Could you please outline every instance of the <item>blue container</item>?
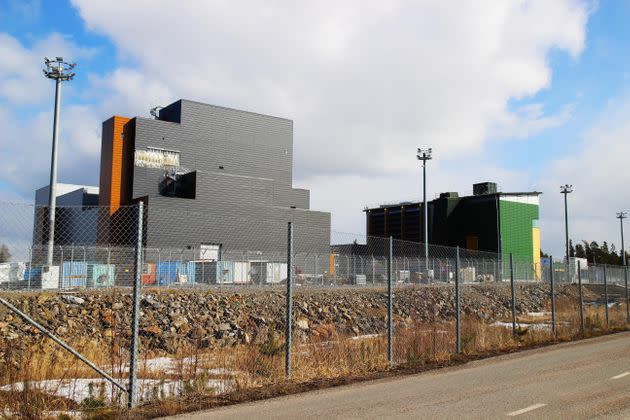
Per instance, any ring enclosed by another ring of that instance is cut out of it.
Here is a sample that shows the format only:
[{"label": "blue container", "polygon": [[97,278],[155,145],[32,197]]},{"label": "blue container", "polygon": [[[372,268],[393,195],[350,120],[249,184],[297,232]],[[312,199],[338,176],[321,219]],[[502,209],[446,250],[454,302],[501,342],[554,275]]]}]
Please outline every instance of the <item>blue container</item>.
[{"label": "blue container", "polygon": [[234,265],[232,261],[197,261],[194,267],[196,272],[194,278],[197,283],[212,284],[232,284],[234,281]]},{"label": "blue container", "polygon": [[24,281],[27,282],[32,282],[36,280],[41,280],[42,267],[34,267],[32,268],[26,268],[25,270],[24,277]]},{"label": "blue container", "polygon": [[176,282],[177,274],[177,262],[166,262],[162,261],[156,265],[156,283],[161,286],[167,286],[172,284]]},{"label": "blue container", "polygon": [[87,262],[64,262],[62,270],[62,279],[61,286],[62,288],[75,287],[86,287],[88,275],[87,271]]},{"label": "blue container", "polygon": [[[156,283],[162,286],[166,286],[174,284],[195,284],[195,262],[182,262],[178,261],[172,262],[163,262],[156,264]],[[187,281],[183,281],[184,277]]]}]

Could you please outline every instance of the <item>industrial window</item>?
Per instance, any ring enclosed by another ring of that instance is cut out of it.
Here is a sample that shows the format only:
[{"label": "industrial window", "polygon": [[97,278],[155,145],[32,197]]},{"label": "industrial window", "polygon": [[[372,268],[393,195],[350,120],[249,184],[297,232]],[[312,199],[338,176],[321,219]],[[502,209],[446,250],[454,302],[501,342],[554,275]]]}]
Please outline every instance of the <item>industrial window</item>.
[{"label": "industrial window", "polygon": [[180,152],[178,151],[162,149],[161,148],[147,147],[147,150],[136,150],[135,153],[134,165],[138,167],[155,168],[160,169],[179,168],[180,164]]},{"label": "industrial window", "polygon": [[175,170],[169,170],[164,175],[159,185],[159,193],[164,196],[191,199],[195,199],[196,195],[196,171],[186,172]]}]

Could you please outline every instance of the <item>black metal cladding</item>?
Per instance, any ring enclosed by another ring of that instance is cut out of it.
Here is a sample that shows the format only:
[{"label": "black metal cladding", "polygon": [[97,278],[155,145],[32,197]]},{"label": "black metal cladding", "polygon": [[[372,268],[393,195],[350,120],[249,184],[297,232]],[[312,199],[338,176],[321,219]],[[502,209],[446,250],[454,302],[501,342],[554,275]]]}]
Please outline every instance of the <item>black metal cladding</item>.
[{"label": "black metal cladding", "polygon": [[[498,233],[498,218],[496,202],[497,194],[489,194],[460,197],[454,193],[444,193],[438,198],[428,202],[429,223],[429,242],[434,245],[459,246],[468,249],[473,242],[479,251],[499,252]],[[367,226],[368,234],[377,237],[391,237],[418,242],[423,242],[423,220],[422,203],[405,203],[398,205],[392,205],[366,210]]]},{"label": "black metal cladding", "polygon": [[[293,124],[291,120],[184,100],[180,100],[159,110],[159,119],[135,118],[135,150],[155,148],[179,152],[181,172],[194,174],[194,180],[185,178],[185,198],[177,195],[177,183],[165,191],[160,187],[165,175],[165,169],[134,166],[130,203],[142,197],[147,204],[146,242],[148,246],[196,246],[203,243],[221,244],[224,249],[275,251],[286,252],[286,222],[294,221],[296,252],[315,252],[328,253],[330,244],[330,213],[309,210],[309,190],[292,188]],[[190,191],[194,183],[194,196]]]}]

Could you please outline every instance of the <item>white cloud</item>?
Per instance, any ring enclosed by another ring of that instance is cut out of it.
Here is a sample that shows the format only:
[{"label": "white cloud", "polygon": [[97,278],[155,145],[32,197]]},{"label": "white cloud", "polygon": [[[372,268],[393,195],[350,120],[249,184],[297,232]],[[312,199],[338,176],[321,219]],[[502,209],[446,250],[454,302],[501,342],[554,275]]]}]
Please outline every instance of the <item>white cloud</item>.
[{"label": "white cloud", "polygon": [[531,103],[517,108],[514,113],[506,114],[503,119],[497,121],[497,125],[494,129],[490,130],[490,136],[503,139],[524,139],[532,137],[548,129],[561,126],[570,120],[573,116],[574,104],[566,104],[555,114],[547,116],[544,112],[542,103]]},{"label": "white cloud", "polygon": [[[583,49],[588,8],[578,0],[495,2],[329,1],[307,2],[212,2],[126,1],[124,14],[107,2],[72,0],[88,28],[110,37],[124,65],[105,75],[91,75],[91,87],[98,104],[86,109],[83,125],[69,134],[77,156],[87,156],[86,162],[94,162],[94,148],[80,149],[82,133],[91,139],[100,131],[99,117],[113,113],[146,115],[149,108],[181,97],[287,117],[295,120],[295,184],[312,189],[313,207],[332,211],[336,229],[363,229],[361,206],[381,201],[412,198],[418,190],[418,166],[414,153],[417,146],[428,145],[435,147],[434,176],[429,192],[469,189],[474,181],[493,180],[527,189],[527,177],[494,166],[484,158],[484,144],[497,126],[509,126],[512,131],[531,133],[562,123],[564,114],[548,117],[538,111],[515,115],[508,110],[508,100],[526,98],[550,86],[552,73],[546,56],[555,48],[577,57]],[[6,49],[41,61],[41,50],[16,45]],[[49,148],[50,126],[36,119],[32,126],[42,130],[43,147]],[[15,93],[5,98],[16,103],[38,95]],[[33,86],[41,98],[49,96],[49,86]],[[64,112],[64,126],[74,124],[70,110]],[[22,82],[45,83],[40,73]],[[9,71],[0,71],[0,83],[13,77]]]},{"label": "white cloud", "polygon": [[510,98],[523,98],[549,86],[551,76],[546,54],[555,47],[576,56],[583,50],[587,11],[585,5],[577,1],[465,2],[340,2],[270,3],[186,2],[174,8],[170,2],[128,2],[123,16],[106,2],[73,1],[89,27],[110,37],[124,55],[136,61],[145,80],[164,85],[164,91],[179,96],[291,117],[296,123],[296,172],[300,176],[337,172],[359,175],[393,173],[411,169],[415,163],[407,158],[419,143],[430,143],[445,156],[460,156],[482,146],[493,123],[510,118],[506,105]]},{"label": "white cloud", "polygon": [[51,82],[43,77],[42,70],[44,57],[54,57],[58,56],[71,57],[76,60],[89,57],[94,54],[94,50],[78,47],[61,34],[55,33],[34,42],[32,46],[26,46],[9,34],[0,33],[0,76],[0,102],[4,101],[13,105],[27,105],[40,104],[45,100],[50,101]]},{"label": "white cloud", "polygon": [[630,210],[630,195],[627,189],[627,179],[626,174],[630,152],[630,120],[627,113],[630,108],[630,92],[611,101],[581,138],[576,141],[574,147],[567,149],[567,156],[557,161],[546,171],[541,176],[544,193],[542,203],[544,214],[541,226],[544,247],[558,255],[564,255],[564,227],[563,198],[560,192],[560,185],[569,184],[574,185],[574,192],[569,195],[569,227],[570,237],[575,241],[590,240],[614,242],[619,250],[620,239],[619,224],[615,216],[617,211]]},{"label": "white cloud", "polygon": [[[507,185],[518,186],[526,176],[501,179],[498,172],[485,170],[481,179],[478,167],[491,168],[483,159],[482,146],[495,125],[520,138],[563,123],[570,116],[570,107],[549,118],[539,108],[515,115],[507,110],[508,99],[526,97],[550,86],[551,75],[546,56],[552,48],[565,50],[575,58],[583,49],[587,10],[584,4],[572,1],[476,2],[425,2],[374,2],[256,3],[240,4],[187,2],[174,9],[166,3],[153,2],[151,8],[140,2],[130,2],[125,15],[120,15],[103,3],[74,0],[88,26],[112,38],[123,54],[136,60],[146,86],[159,84],[163,97],[184,97],[285,116],[295,120],[295,167],[298,184],[312,189],[313,207],[332,210],[334,226],[346,230],[363,229],[361,207],[374,201],[413,198],[417,189],[417,163],[413,155],[417,145],[430,144],[436,149],[436,158],[475,159],[475,164],[462,163],[441,172],[431,184],[431,191],[469,189],[471,182],[497,178]],[[120,81],[113,83],[125,98],[125,91],[135,92],[125,99],[144,111],[153,99]],[[144,17],[141,23],[133,17],[140,14]]]}]

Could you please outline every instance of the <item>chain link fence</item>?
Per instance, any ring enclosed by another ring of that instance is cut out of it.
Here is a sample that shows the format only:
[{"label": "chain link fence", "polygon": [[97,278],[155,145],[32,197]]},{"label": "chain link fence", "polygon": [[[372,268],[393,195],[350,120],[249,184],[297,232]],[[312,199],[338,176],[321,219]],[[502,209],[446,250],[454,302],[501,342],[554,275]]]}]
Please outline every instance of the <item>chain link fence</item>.
[{"label": "chain link fence", "polygon": [[[221,218],[230,223],[230,240],[212,235],[212,227],[196,226],[196,213],[128,206],[117,207],[58,207],[52,265],[48,260],[48,208],[0,202],[0,295],[4,301],[91,361],[101,372],[66,354],[14,310],[0,310],[0,355],[4,360],[0,373],[0,409],[13,413],[31,409],[96,410],[105,405],[167,400],[192,393],[209,396],[282,384],[288,374],[296,382],[361,375],[399,365],[442,362],[454,358],[588,335],[628,326],[627,269],[616,266],[588,265],[543,258],[539,266],[518,258],[493,253],[430,245],[428,256],[420,243],[317,229],[293,221],[289,236],[287,222]],[[190,221],[182,230],[179,223],[152,225],[151,212],[161,211],[160,220]],[[25,394],[43,396],[42,404],[21,405]],[[204,241],[188,242],[193,235]]]}]

